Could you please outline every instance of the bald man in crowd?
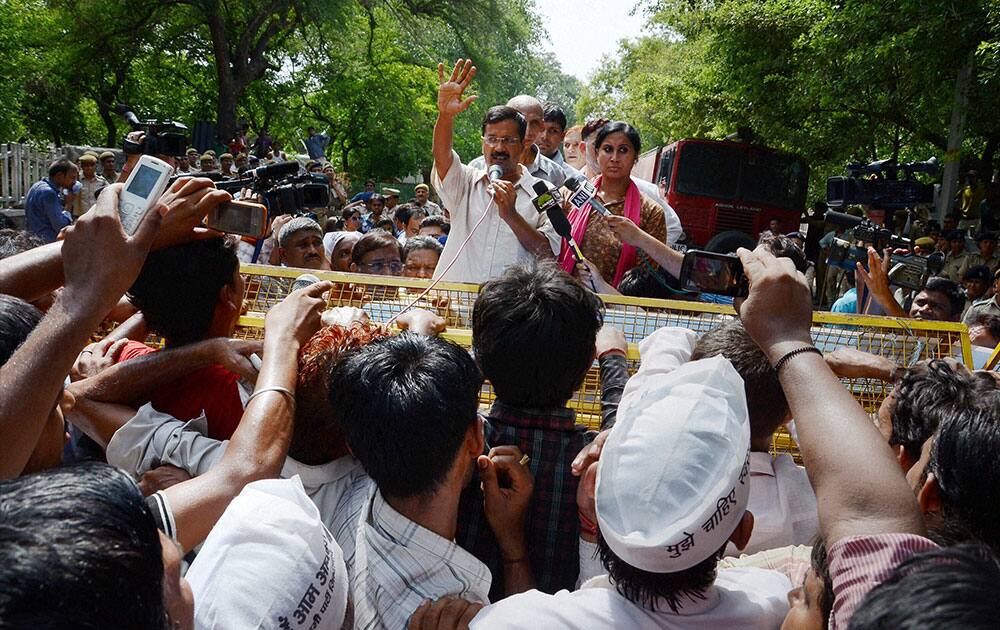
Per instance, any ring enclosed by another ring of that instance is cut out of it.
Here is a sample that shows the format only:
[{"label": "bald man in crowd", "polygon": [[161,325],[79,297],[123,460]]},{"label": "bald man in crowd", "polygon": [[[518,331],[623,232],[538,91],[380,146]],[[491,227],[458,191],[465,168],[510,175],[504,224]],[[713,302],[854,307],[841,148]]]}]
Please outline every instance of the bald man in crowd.
[{"label": "bald man in crowd", "polygon": [[[516,110],[525,118],[527,126],[522,150],[519,161],[533,177],[545,180],[553,184],[557,188],[562,186],[566,179],[565,173],[562,167],[554,161],[542,154],[536,142],[544,127],[543,120],[544,113],[542,103],[534,97],[527,95],[519,95],[512,98],[505,105]],[[469,167],[486,170],[486,163],[484,158],[480,156],[469,163]]]}]

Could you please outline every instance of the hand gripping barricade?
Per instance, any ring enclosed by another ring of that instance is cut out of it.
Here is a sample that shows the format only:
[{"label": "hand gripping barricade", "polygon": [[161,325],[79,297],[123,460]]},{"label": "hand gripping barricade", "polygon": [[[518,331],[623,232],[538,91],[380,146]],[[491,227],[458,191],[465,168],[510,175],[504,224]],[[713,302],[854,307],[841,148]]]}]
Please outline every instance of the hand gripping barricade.
[{"label": "hand gripping barricade", "polygon": [[[824,353],[847,347],[883,356],[902,366],[910,366],[923,359],[952,357],[972,368],[972,351],[966,326],[962,324],[815,312],[812,330],[814,342]],[[240,320],[236,336],[243,338],[263,338],[264,314],[290,291],[293,280],[305,272],[335,283],[329,294],[329,307],[348,306],[364,309],[373,322],[387,322],[408,307],[429,285],[429,280],[341,273],[244,264],[240,271],[248,277],[245,298],[249,310]],[[637,343],[659,328],[666,326],[687,327],[701,334],[737,316],[731,306],[680,301],[602,295],[606,307],[605,322],[623,331],[629,343],[628,359],[630,372],[634,373],[639,363]],[[471,317],[479,286],[474,284],[440,283],[413,306],[439,314],[448,324],[443,336],[467,348],[471,346]],[[600,385],[597,361],[570,403],[579,422],[591,428],[598,427],[600,420]],[[867,412],[874,415],[892,385],[870,379],[843,379],[844,383]],[[773,451],[798,453],[794,443],[786,433],[778,433],[772,445]],[[492,402],[494,395],[487,381],[479,401],[485,406]]]}]

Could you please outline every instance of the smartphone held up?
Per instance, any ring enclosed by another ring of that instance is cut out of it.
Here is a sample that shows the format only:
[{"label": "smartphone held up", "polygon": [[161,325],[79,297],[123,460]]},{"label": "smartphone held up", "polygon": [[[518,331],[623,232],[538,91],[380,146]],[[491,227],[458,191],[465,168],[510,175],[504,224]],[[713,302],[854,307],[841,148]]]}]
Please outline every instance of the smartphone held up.
[{"label": "smartphone held up", "polygon": [[749,282],[745,275],[741,261],[736,255],[692,250],[685,252],[680,278],[682,287],[689,291],[707,293],[736,298],[748,296],[749,291]]}]

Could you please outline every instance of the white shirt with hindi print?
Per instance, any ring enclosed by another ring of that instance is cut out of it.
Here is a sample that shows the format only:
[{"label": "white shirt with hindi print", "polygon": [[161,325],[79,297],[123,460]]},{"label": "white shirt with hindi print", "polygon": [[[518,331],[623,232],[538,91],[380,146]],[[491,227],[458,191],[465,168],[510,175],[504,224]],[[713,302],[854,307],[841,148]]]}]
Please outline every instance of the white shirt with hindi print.
[{"label": "white shirt with hindi print", "polygon": [[[535,255],[521,245],[511,228],[501,218],[488,190],[490,184],[486,170],[463,165],[457,153],[452,150],[452,163],[445,177],[441,179],[435,168],[432,173],[432,181],[445,207],[449,209],[451,217],[451,231],[438,263],[435,277],[452,282],[480,283],[500,275],[510,265],[535,260]],[[559,254],[562,240],[549,223],[547,214],[538,212],[532,203],[534,196],[532,187],[536,179],[519,164],[521,176],[515,187],[517,194],[514,210],[548,240],[553,257]],[[459,250],[474,227],[489,208],[489,213],[459,255]],[[448,272],[443,271],[458,257],[457,261]]]},{"label": "white shirt with hindi print", "polygon": [[[150,403],[140,409],[135,417],[115,432],[107,447],[107,462],[123,469],[137,479],[146,471],[164,464],[183,469],[193,476],[203,474],[219,462],[229,442],[206,437],[207,421],[204,415],[186,422],[155,410]],[[353,566],[355,541],[361,512],[368,498],[375,490],[374,484],[354,457],[345,456],[325,464],[314,466],[303,464],[290,457],[286,458],[280,474],[281,478],[289,479],[298,475],[307,494],[319,510],[321,518],[343,551],[349,573]]]},{"label": "white shirt with hindi print", "polygon": [[402,516],[386,502],[377,490],[366,503],[356,541],[354,570],[351,574],[351,591],[356,629],[406,629],[411,614],[426,600],[435,600],[447,596],[454,596],[473,602],[489,603],[488,596],[492,579],[489,568],[454,542],[443,538]]},{"label": "white shirt with hindi print", "polygon": [[471,622],[469,630],[480,630],[497,628],[532,630],[580,629],[589,630],[627,628],[631,630],[678,629],[700,629],[711,630],[730,628],[772,630],[780,626],[789,608],[787,596],[793,585],[783,573],[756,568],[720,569],[714,584],[704,593],[704,599],[682,599],[679,612],[675,613],[662,601],[655,612],[634,603],[617,592],[606,575],[591,579],[574,592],[564,590],[552,595],[533,590],[510,597],[482,609]]}]

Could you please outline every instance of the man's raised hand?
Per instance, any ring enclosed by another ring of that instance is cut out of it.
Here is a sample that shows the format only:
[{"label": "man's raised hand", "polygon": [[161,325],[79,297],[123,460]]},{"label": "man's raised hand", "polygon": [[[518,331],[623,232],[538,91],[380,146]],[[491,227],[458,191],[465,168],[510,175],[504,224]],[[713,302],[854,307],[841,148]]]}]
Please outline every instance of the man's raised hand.
[{"label": "man's raised hand", "polygon": [[450,77],[446,81],[444,64],[438,64],[439,85],[438,92],[438,107],[440,115],[453,117],[465,111],[478,97],[474,95],[463,100],[463,94],[477,72],[470,59],[463,60],[459,58],[456,62]]},{"label": "man's raised hand", "polygon": [[741,248],[737,252],[750,283],[749,295],[738,307],[739,316],[746,330],[762,350],[774,361],[790,348],[812,344],[810,330],[812,314],[811,295],[804,276],[796,270],[792,261],[787,258],[777,258],[762,246],[753,251]]},{"label": "man's raised hand", "polygon": [[128,237],[121,224],[118,208],[122,185],[114,184],[105,188],[94,206],[63,232],[64,238],[62,253],[65,278],[64,300],[81,308],[93,308],[95,312],[108,313],[137,277],[159,228],[166,208],[159,203],[144,216],[134,235]]}]

